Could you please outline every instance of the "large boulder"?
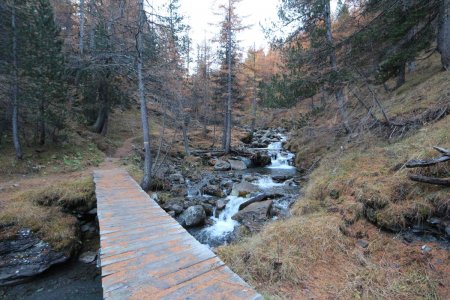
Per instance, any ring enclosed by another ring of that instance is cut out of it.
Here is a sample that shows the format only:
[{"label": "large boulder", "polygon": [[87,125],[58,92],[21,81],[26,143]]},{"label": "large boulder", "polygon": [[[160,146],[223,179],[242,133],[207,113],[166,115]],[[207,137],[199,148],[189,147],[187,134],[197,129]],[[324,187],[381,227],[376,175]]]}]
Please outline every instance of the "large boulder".
[{"label": "large boulder", "polygon": [[229,163],[232,170],[243,170],[247,169],[247,167],[245,163],[243,161],[239,160],[231,160],[232,159],[228,160],[228,164]]},{"label": "large boulder", "polygon": [[255,167],[264,167],[271,164],[271,159],[270,155],[267,154],[262,152],[257,152],[251,157],[252,165]]},{"label": "large boulder", "polygon": [[19,283],[42,273],[54,265],[67,261],[70,258],[65,253],[56,251],[47,243],[41,240],[28,229],[22,229],[17,232],[15,237],[11,239],[0,241],[0,286],[8,284]]},{"label": "large boulder", "polygon": [[242,182],[237,184],[234,184],[231,194],[233,196],[244,197],[248,195],[249,194],[260,191],[259,190],[259,188],[257,186],[245,181]]},{"label": "large boulder", "polygon": [[179,221],[181,225],[187,228],[192,227],[203,225],[205,221],[206,217],[206,213],[202,205],[196,205],[188,208],[179,216]]},{"label": "large boulder", "polygon": [[249,205],[242,210],[235,214],[232,219],[239,222],[249,229],[252,233],[260,231],[264,225],[270,218],[270,212],[272,205],[273,201],[271,200],[260,202],[256,202]]},{"label": "large boulder", "polygon": [[228,171],[232,168],[231,167],[230,163],[222,160],[216,160],[214,168],[217,171]]},{"label": "large boulder", "polygon": [[207,195],[219,197],[220,198],[225,197],[224,191],[217,185],[206,185],[206,186],[202,188],[202,192]]}]

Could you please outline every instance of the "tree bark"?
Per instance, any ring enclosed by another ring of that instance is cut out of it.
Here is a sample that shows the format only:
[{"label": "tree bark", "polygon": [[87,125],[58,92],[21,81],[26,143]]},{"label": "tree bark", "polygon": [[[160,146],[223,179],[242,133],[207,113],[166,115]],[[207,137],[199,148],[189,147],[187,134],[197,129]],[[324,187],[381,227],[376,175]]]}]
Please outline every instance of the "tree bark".
[{"label": "tree bark", "polygon": [[438,41],[438,50],[441,55],[441,60],[442,66],[445,70],[449,70],[450,66],[450,0],[441,0],[440,10],[439,11],[438,34],[437,43]]},{"label": "tree bark", "polygon": [[425,160],[412,160],[406,163],[408,164],[404,165],[407,167],[405,168],[412,168],[427,167],[435,165],[443,162],[450,161],[450,156],[442,156],[442,157]]},{"label": "tree bark", "polygon": [[94,125],[93,126],[93,131],[100,134],[100,133],[104,132],[104,130],[105,124],[108,118],[109,112],[109,105],[106,98],[104,87],[105,83],[101,82],[98,89],[98,93],[100,102],[100,106],[96,121]]},{"label": "tree bark", "polygon": [[80,0],[79,11],[79,34],[79,46],[80,54],[82,57],[84,50],[84,20],[85,16],[84,5],[85,0]]},{"label": "tree bark", "polygon": [[45,144],[46,134],[45,115],[45,108],[44,101],[42,100],[40,101],[39,112],[39,122],[38,120],[39,128],[39,143],[40,145],[44,145]]},{"label": "tree bark", "polygon": [[450,187],[450,179],[446,178],[436,178],[418,175],[409,175],[409,178],[413,181],[430,184],[444,186]]},{"label": "tree bark", "polygon": [[142,72],[143,66],[142,52],[143,42],[142,32],[145,24],[144,0],[139,0],[139,22],[137,40],[137,55],[138,53],[137,62],[138,90],[139,94],[140,104],[141,120],[143,133],[144,147],[145,152],[144,157],[144,175],[141,184],[142,189],[146,191],[150,190],[151,184],[151,177],[152,161],[150,143],[150,138],[148,116],[147,105],[145,97],[144,88],[143,76]]},{"label": "tree bark", "polygon": [[95,3],[93,2],[96,0],[90,0],[89,5],[89,12],[91,17],[91,21],[89,24],[89,51],[92,52],[95,50],[95,24],[93,20],[94,7]]},{"label": "tree bark", "polygon": [[232,52],[232,40],[231,33],[232,35],[231,24],[231,0],[229,0],[228,13],[228,17],[227,40],[227,63],[228,67],[227,90],[227,94],[226,119],[227,117],[226,124],[225,146],[224,149],[227,154],[230,152],[231,144],[232,119],[232,58],[231,60]]},{"label": "tree bark", "polygon": [[406,63],[402,63],[402,64],[399,69],[399,73],[397,77],[396,85],[395,89],[397,89],[403,85],[406,81]]},{"label": "tree bark", "polygon": [[4,133],[8,128],[7,129],[9,121],[10,123],[11,106],[8,106],[5,110],[4,114],[4,118],[3,119],[0,126],[0,145],[1,145],[3,141],[3,137]]},{"label": "tree bark", "polygon": [[11,18],[12,32],[13,33],[12,38],[12,45],[13,67],[13,75],[12,98],[12,127],[13,141],[17,158],[22,160],[23,155],[20,141],[18,123],[18,81],[17,58],[17,35],[16,20],[15,1],[13,1],[12,8]]},{"label": "tree bark", "polygon": [[[325,20],[327,41],[329,45],[330,49],[330,60],[331,66],[333,71],[337,72],[338,71],[336,51],[334,47],[334,41],[332,32],[331,19],[331,15],[330,2],[329,0],[325,0],[324,7],[324,16]],[[335,96],[338,106],[338,108],[346,134],[352,132],[348,123],[348,119],[347,112],[345,104],[346,100],[344,91],[344,87],[338,87],[335,92]]]},{"label": "tree bark", "polygon": [[189,116],[186,114],[184,114],[183,121],[182,131],[183,133],[183,142],[185,150],[186,155],[190,156],[189,141],[188,133],[189,121]]},{"label": "tree bark", "polygon": [[254,43],[253,52],[253,90],[252,109],[252,114],[251,131],[254,132],[255,130],[256,125],[257,103],[257,91],[256,82],[257,84],[256,77],[256,48]]}]

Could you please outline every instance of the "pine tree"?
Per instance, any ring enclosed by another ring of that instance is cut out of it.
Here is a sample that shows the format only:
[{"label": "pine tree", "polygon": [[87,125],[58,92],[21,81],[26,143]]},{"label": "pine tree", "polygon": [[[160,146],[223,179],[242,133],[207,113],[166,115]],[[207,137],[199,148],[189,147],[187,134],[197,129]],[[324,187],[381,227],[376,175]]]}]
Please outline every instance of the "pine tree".
[{"label": "pine tree", "polygon": [[53,132],[63,128],[65,115],[65,93],[63,77],[64,77],[65,63],[64,57],[61,51],[62,46],[62,42],[59,36],[60,31],[54,22],[53,9],[48,0],[38,0],[27,6],[28,17],[33,20],[23,24],[21,31],[23,39],[27,43],[22,47],[21,60],[21,66],[23,70],[23,75],[27,77],[31,82],[26,86],[32,88],[26,89],[27,95],[31,102],[31,107],[37,110],[36,120],[38,130],[37,139],[40,144],[44,144],[46,139],[46,133],[51,126]]}]

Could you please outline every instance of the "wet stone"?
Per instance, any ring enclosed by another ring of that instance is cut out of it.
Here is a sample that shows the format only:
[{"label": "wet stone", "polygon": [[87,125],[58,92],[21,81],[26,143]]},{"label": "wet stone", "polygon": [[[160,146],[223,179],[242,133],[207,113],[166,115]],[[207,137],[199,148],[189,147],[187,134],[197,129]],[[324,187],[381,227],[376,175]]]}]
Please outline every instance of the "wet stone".
[{"label": "wet stone", "polygon": [[79,261],[86,264],[90,264],[96,262],[97,254],[97,252],[89,251],[88,252],[82,253],[79,258]]},{"label": "wet stone", "polygon": [[179,216],[179,221],[182,226],[187,227],[193,227],[203,225],[205,221],[206,217],[206,213],[202,205],[196,205],[188,208]]},{"label": "wet stone", "polygon": [[31,277],[41,274],[52,266],[66,261],[69,257],[62,252],[55,251],[49,244],[42,241],[28,229],[22,229],[17,232],[16,236],[12,239],[0,241],[0,286],[2,285],[16,283],[26,280]]}]

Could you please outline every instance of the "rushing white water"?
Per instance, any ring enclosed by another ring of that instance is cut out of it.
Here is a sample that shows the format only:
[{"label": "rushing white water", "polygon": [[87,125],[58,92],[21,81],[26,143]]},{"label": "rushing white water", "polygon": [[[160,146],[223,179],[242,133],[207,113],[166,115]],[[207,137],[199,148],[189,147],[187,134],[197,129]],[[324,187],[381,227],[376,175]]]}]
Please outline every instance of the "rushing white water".
[{"label": "rushing white water", "polygon": [[[225,241],[228,236],[234,231],[234,229],[239,223],[231,218],[239,211],[239,206],[247,200],[247,198],[233,196],[229,196],[225,199],[229,200],[224,210],[220,213],[218,217],[213,216],[211,219],[213,221],[213,225],[204,229],[202,233],[212,239]],[[285,136],[280,134],[280,141],[276,142],[270,144],[267,149],[272,158],[272,164],[266,168],[283,170],[296,169],[289,164],[295,155],[283,150],[282,143],[286,140]],[[259,187],[262,191],[271,188],[284,186],[284,183],[278,183],[274,182],[271,176],[263,175],[258,180],[252,183]]]},{"label": "rushing white water", "polygon": [[286,136],[280,134],[280,141],[269,144],[267,149],[268,149],[269,154],[272,158],[272,160],[271,165],[267,168],[274,169],[294,169],[295,167],[291,165],[290,164],[295,155],[292,153],[283,150],[282,145],[282,143],[286,141]]},{"label": "rushing white water", "polygon": [[224,237],[233,231],[235,226],[239,223],[232,219],[232,216],[236,214],[239,210],[239,206],[248,199],[240,197],[233,196],[229,196],[225,199],[229,200],[224,210],[221,212],[217,218],[214,216],[210,218],[214,221],[214,225],[209,227],[205,229],[205,233],[209,234],[212,238],[219,238]]},{"label": "rushing white water", "polygon": [[262,189],[269,189],[275,187],[283,186],[285,184],[283,183],[278,183],[274,182],[272,178],[269,176],[264,176],[260,178],[255,182],[253,183]]}]

